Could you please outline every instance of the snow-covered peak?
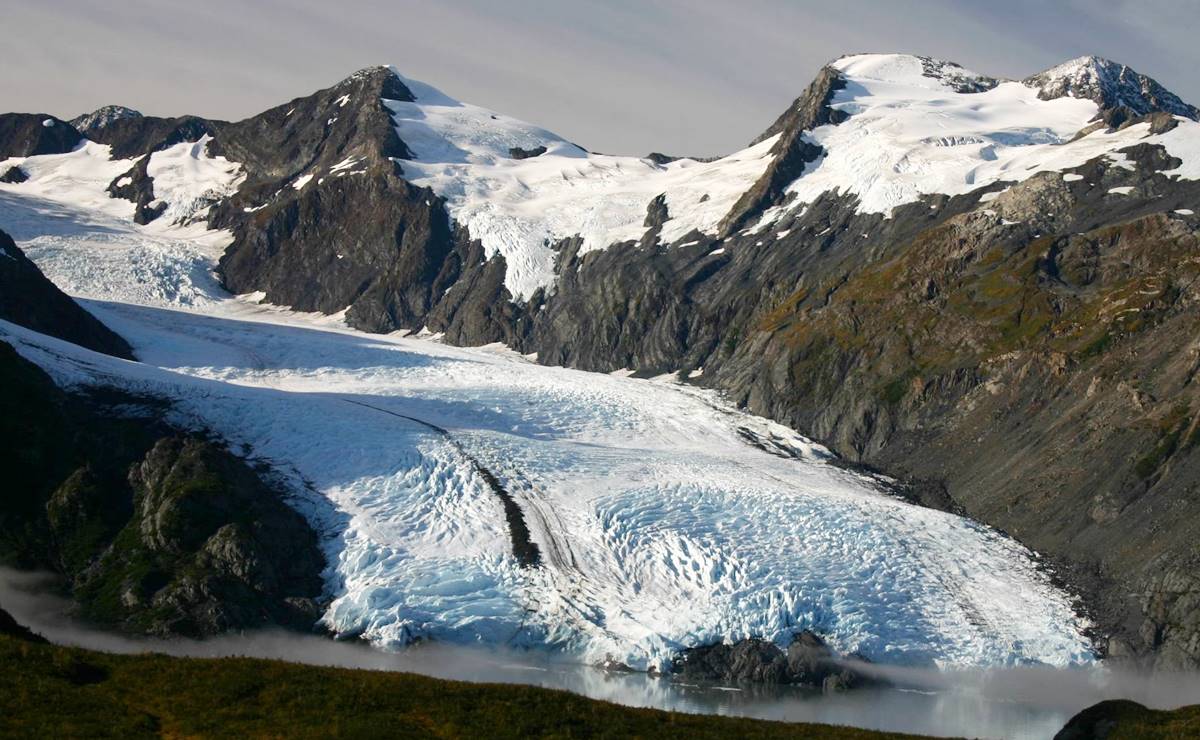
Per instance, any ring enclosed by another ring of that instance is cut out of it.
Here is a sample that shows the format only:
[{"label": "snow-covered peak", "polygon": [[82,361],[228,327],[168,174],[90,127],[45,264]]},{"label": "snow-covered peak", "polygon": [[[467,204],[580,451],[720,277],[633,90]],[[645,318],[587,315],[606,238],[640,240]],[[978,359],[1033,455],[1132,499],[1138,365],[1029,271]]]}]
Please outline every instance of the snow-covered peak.
[{"label": "snow-covered peak", "polygon": [[928,57],[903,54],[860,54],[841,57],[830,64],[848,80],[867,80],[875,82],[891,83],[930,90],[950,89],[962,93],[980,92],[996,87],[998,80],[969,70],[955,63]]},{"label": "snow-covered peak", "polygon": [[647,158],[594,154],[541,127],[454,98],[425,83],[390,70],[412,97],[409,101],[384,98],[383,103],[391,111],[398,135],[412,155],[398,162],[407,181],[430,188],[445,200],[451,217],[483,245],[486,255],[502,254],[506,262],[505,286],[516,299],[529,299],[539,288],[551,289],[555,281],[556,243],[573,236],[582,239],[582,251],[601,249],[620,242],[639,240],[646,232],[647,206],[664,195],[668,213],[659,238],[672,244],[694,230],[712,234],[741,194],[751,187],[769,164],[771,139],[711,163],[686,158],[664,163]]},{"label": "snow-covered peak", "polygon": [[1039,97],[1046,100],[1069,96],[1093,101],[1103,109],[1125,107],[1140,116],[1158,110],[1195,119],[1200,118],[1200,112],[1151,78],[1141,74],[1126,65],[1095,56],[1083,56],[1065,62],[1026,79],[1024,83],[1038,90]]},{"label": "snow-covered peak", "polygon": [[391,66],[389,69],[412,95],[413,101],[384,99],[385,105],[391,110],[399,128],[399,135],[414,155],[415,160],[428,163],[452,163],[495,164],[498,160],[514,159],[513,150],[530,151],[542,147],[549,153],[559,156],[576,157],[586,156],[584,150],[548,130],[479,106],[472,105],[455,99],[429,84],[406,77]]},{"label": "snow-covered peak", "polygon": [[92,112],[78,116],[70,122],[78,131],[85,133],[90,130],[100,129],[118,120],[143,117],[141,113],[133,109],[118,105],[106,105]]},{"label": "snow-covered peak", "polygon": [[[1152,81],[1121,65],[1094,58],[1079,59],[1024,82],[994,80],[949,63],[916,56],[875,54],[844,57],[831,64],[844,83],[827,104],[842,115],[837,121],[805,132],[804,141],[821,146],[822,153],[785,190],[796,198],[787,206],[770,210],[760,227],[830,191],[858,197],[861,212],[889,214],[893,208],[932,193],[960,195],[998,181],[1021,181],[1040,172],[1066,169],[1146,140],[1148,127],[1138,126],[1118,132],[1099,130],[1075,139],[1100,114],[1117,104],[1141,113],[1151,110],[1184,111],[1177,99]],[[1196,139],[1200,134],[1191,123],[1172,137]]]},{"label": "snow-covered peak", "polygon": [[963,194],[996,179],[1026,177],[1033,173],[1013,169],[1012,158],[1067,142],[1095,116],[1098,107],[1090,101],[1071,98],[1041,100],[1034,89],[1015,82],[998,82],[956,66],[907,55],[865,55],[842,58],[833,64],[846,82],[829,104],[848,116],[841,123],[821,126],[805,134],[808,140],[822,147],[825,155],[811,164],[787,189],[797,195],[796,204],[811,202],[825,192],[838,191],[858,197],[861,211],[883,213],[928,193]]},{"label": "snow-covered peak", "polygon": [[1112,72],[1127,68],[1104,58],[1093,55],[1085,55],[1063,62],[1040,73],[1036,76],[1042,78],[1047,82],[1072,82],[1079,83],[1097,80],[1111,79],[1116,76]]},{"label": "snow-covered peak", "polygon": [[1094,55],[1086,55],[1069,60],[1027,78],[1026,83],[1038,88],[1048,98],[1060,97],[1066,95],[1091,98],[1093,94],[1116,85],[1123,74],[1131,71],[1128,67]]}]

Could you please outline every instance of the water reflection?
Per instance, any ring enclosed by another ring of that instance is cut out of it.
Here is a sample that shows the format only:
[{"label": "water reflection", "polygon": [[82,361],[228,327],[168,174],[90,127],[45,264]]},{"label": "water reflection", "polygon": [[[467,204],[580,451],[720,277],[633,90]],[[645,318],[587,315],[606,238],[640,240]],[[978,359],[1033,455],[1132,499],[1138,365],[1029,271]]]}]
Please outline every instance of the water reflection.
[{"label": "water reflection", "polygon": [[828,694],[809,689],[747,685],[735,687],[689,684],[638,674],[614,673],[584,666],[558,664],[535,655],[519,655],[519,662],[509,662],[493,654],[479,653],[481,662],[470,666],[450,660],[441,671],[434,655],[445,651],[430,649],[423,658],[415,655],[396,656],[407,669],[447,678],[529,684],[559,689],[625,705],[699,713],[733,715],[791,722],[815,722],[930,735],[1039,739],[1052,737],[1076,711],[1101,699],[1098,695],[1081,702],[1028,702],[987,692],[990,682],[980,685],[981,672],[960,677],[960,685],[932,687],[926,683],[904,688],[868,688]]}]

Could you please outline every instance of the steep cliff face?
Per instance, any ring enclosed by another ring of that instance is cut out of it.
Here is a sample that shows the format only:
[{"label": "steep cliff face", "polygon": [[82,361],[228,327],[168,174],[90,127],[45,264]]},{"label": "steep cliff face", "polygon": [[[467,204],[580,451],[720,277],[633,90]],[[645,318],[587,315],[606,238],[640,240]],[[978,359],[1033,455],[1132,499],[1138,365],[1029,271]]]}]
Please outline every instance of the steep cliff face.
[{"label": "steep cliff face", "polygon": [[0,461],[11,487],[0,503],[0,561],[12,566],[53,570],[63,577],[82,615],[93,622],[143,634],[202,636],[268,625],[310,630],[320,615],[315,600],[321,593],[323,561],[314,532],[261,475],[214,440],[184,432],[163,421],[165,406],[159,400],[97,390],[91,394],[67,393],[5,343],[0,343],[0,375],[6,392],[0,395]]},{"label": "steep cliff face", "polygon": [[835,125],[846,119],[846,112],[830,107],[834,94],[845,87],[846,81],[836,68],[825,66],[801,97],[764,132],[754,143],[765,141],[777,136],[772,148],[774,159],[765,172],[754,185],[741,196],[724,220],[722,233],[726,236],[751,223],[751,219],[760,217],[766,209],[784,200],[786,187],[803,174],[806,165],[821,155],[823,150],[806,137],[806,133],[822,125]]},{"label": "steep cliff face", "polygon": [[[131,519],[116,533],[110,547],[75,575],[75,592],[87,617],[143,632],[200,636],[272,624],[310,631],[321,614],[314,598],[320,594],[323,563],[313,532],[250,467],[214,442],[195,436],[167,436],[157,440],[143,458],[129,468],[128,480],[133,492]],[[70,533],[96,519],[92,516],[70,517],[88,505],[86,490],[69,478],[46,505],[54,534]]]}]

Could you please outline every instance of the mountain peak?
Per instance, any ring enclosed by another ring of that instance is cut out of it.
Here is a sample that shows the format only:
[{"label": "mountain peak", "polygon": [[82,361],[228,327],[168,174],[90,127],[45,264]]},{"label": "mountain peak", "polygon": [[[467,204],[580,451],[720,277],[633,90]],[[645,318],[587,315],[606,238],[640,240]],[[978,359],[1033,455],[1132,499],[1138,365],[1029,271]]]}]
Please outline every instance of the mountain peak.
[{"label": "mountain peak", "polygon": [[360,82],[365,80],[374,79],[397,74],[395,68],[390,65],[372,65],[360,69],[352,73],[341,81],[338,86]]},{"label": "mountain peak", "polygon": [[83,133],[103,128],[118,120],[143,117],[143,114],[136,110],[120,105],[105,105],[90,113],[83,114],[69,121],[77,130]]},{"label": "mountain peak", "polygon": [[375,65],[360,69],[344,79],[336,85],[334,89],[350,87],[360,90],[369,89],[372,94],[377,92],[380,97],[393,100],[414,101],[415,97],[396,68],[390,65]]},{"label": "mountain peak", "polygon": [[1070,97],[1093,100],[1103,111],[1125,108],[1137,116],[1160,111],[1200,121],[1200,110],[1184,101],[1151,78],[1141,74],[1126,65],[1093,55],[1088,55],[1069,60],[1025,79],[1024,84],[1037,89],[1039,98],[1049,100],[1064,97]]},{"label": "mountain peak", "polygon": [[1103,80],[1110,80],[1118,77],[1122,69],[1128,69],[1126,66],[1096,55],[1084,55],[1063,62],[1040,73],[1034,77],[1043,77],[1049,80],[1082,80],[1086,79]]}]

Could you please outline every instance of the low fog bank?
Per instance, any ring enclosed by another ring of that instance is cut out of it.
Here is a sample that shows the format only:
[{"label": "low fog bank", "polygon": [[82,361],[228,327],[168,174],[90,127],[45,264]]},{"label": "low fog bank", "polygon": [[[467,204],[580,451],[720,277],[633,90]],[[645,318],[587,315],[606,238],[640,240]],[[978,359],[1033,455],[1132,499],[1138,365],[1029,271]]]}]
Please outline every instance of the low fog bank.
[{"label": "low fog bank", "polygon": [[933,692],[970,691],[992,699],[1045,708],[1082,708],[1107,699],[1129,699],[1155,709],[1171,709],[1190,704],[1200,704],[1200,672],[1156,672],[1123,666],[1101,665],[1070,668],[1059,668],[1037,665],[984,669],[959,669],[937,670],[863,664],[853,664],[858,670],[907,689]]},{"label": "low fog bank", "polygon": [[1043,738],[1052,736],[1075,712],[1105,699],[1128,698],[1151,707],[1168,708],[1200,703],[1200,673],[1153,673],[1102,666],[1068,669],[1029,666],[982,670],[940,670],[857,664],[853,667],[891,683],[892,687],[859,689],[832,694],[787,687],[743,686],[737,688],[692,685],[639,674],[614,673],[575,663],[547,652],[426,644],[388,653],[359,642],[339,642],[322,636],[267,630],[205,640],[137,638],[115,635],[84,626],[69,617],[69,602],[47,593],[54,579],[0,568],[0,605],[22,623],[54,642],[114,653],[154,652],[185,657],[256,657],[323,666],[412,672],[446,679],[527,684],[559,689],[621,704],[690,712],[741,715],[775,720],[819,722],[924,734],[1008,738]]},{"label": "low fog bank", "polygon": [[[491,669],[515,660],[527,663],[536,660],[545,671],[555,663],[546,655],[428,643],[398,652],[386,652],[357,641],[338,641],[318,634],[306,635],[280,629],[267,629],[200,640],[184,638],[147,638],[114,634],[81,623],[72,617],[70,602],[50,592],[56,581],[54,576],[0,568],[0,605],[19,622],[55,643],[120,654],[158,653],[181,657],[246,657],[282,660],[319,666],[416,672],[439,677],[457,677]],[[535,669],[531,663],[525,670]]]}]

